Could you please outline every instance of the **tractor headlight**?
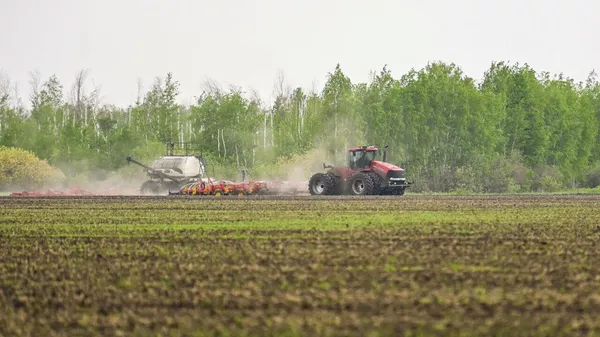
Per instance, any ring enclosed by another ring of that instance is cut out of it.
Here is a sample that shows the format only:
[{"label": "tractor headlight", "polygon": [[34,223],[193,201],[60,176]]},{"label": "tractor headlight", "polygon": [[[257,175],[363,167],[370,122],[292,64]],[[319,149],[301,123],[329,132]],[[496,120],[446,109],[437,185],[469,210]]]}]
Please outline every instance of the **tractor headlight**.
[{"label": "tractor headlight", "polygon": [[405,178],[391,177],[390,176],[389,181],[390,186],[393,186],[404,185],[406,180]]}]

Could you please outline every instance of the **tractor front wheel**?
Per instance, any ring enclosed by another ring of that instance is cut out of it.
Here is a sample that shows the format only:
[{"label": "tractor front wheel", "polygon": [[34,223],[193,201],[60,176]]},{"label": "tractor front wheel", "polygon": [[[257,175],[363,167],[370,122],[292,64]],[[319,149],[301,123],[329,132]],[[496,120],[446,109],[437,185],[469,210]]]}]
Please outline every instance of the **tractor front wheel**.
[{"label": "tractor front wheel", "polygon": [[404,195],[405,189],[406,188],[398,188],[400,189],[395,189],[393,192],[394,196],[395,195],[401,196]]},{"label": "tractor front wheel", "polygon": [[374,172],[368,172],[369,177],[372,179],[373,183],[373,193],[374,195],[378,195],[382,194],[381,184],[383,179],[382,178],[381,176]]},{"label": "tractor front wheel", "polygon": [[350,181],[349,192],[354,195],[372,195],[374,191],[374,185],[373,181],[369,175],[364,173],[360,173],[352,177]]},{"label": "tractor front wheel", "polygon": [[332,179],[329,175],[321,173],[316,173],[310,178],[309,183],[309,191],[311,195],[327,195],[331,193],[334,187],[334,183]]}]

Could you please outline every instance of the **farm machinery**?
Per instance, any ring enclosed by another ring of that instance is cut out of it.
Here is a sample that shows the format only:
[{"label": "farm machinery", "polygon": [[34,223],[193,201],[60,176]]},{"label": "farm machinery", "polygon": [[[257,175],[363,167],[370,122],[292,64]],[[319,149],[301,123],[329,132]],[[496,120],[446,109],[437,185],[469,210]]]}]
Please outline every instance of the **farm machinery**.
[{"label": "farm machinery", "polygon": [[239,196],[252,195],[262,195],[285,194],[289,193],[294,194],[298,191],[291,183],[283,181],[249,181],[235,182],[224,180],[213,181],[208,179],[198,182],[190,183],[183,186],[179,192],[169,192],[170,195],[212,195],[216,196],[225,195],[235,195]]},{"label": "farm machinery", "polygon": [[143,183],[140,188],[140,194],[196,195],[212,195],[216,196],[225,195],[242,195],[295,193],[295,187],[290,182],[282,181],[246,181],[247,170],[242,170],[242,182],[213,179],[207,173],[205,159],[200,155],[188,155],[186,146],[186,155],[173,155],[173,143],[169,143],[168,154],[158,158],[149,166],[142,163],[130,156],[125,159],[129,162],[141,166],[148,175],[148,180]]},{"label": "farm machinery", "polygon": [[[246,180],[247,170],[242,170],[242,181],[221,180],[208,177],[206,161],[201,155],[188,155],[187,145],[185,154],[173,154],[173,143],[169,143],[166,154],[156,159],[150,165],[146,165],[130,156],[126,157],[127,162],[141,166],[149,177],[140,185],[140,194],[167,195],[219,196],[224,195],[274,195],[306,193],[306,182],[295,183],[290,181]],[[308,183],[310,195],[403,195],[406,188],[412,184],[405,179],[403,169],[386,161],[387,144],[383,151],[383,157],[381,161],[376,160],[380,150],[375,146],[363,146],[347,149],[347,165],[336,167],[323,163],[323,169],[329,169],[325,172],[313,174]],[[63,195],[120,195],[114,187],[109,190],[94,187],[94,193],[77,188],[66,191],[53,191],[16,192],[10,195],[20,196]]]},{"label": "farm machinery", "polygon": [[142,167],[148,176],[148,180],[142,183],[140,190],[140,194],[163,194],[175,190],[179,191],[184,185],[200,181],[206,174],[206,163],[204,159],[201,155],[189,155],[186,142],[185,154],[173,154],[174,143],[167,143],[167,154],[161,156],[152,162],[150,166],[144,164],[130,156],[126,158],[127,162],[136,164]]},{"label": "farm machinery", "polygon": [[390,163],[386,163],[387,151],[387,144],[384,148],[382,161],[375,160],[379,152],[379,148],[372,146],[364,146],[347,149],[347,166],[335,167],[329,165],[323,164],[324,169],[330,168],[327,172],[314,174],[309,181],[309,191],[311,195],[338,195],[342,194],[359,195],[403,195],[405,191],[412,183],[406,181],[404,169]]},{"label": "farm machinery", "polygon": [[179,190],[186,184],[200,181],[204,175],[204,170],[205,166],[201,157],[195,156],[176,156],[166,155],[159,158],[154,161],[150,167],[129,156],[125,159],[130,163],[136,164],[144,168],[148,175],[148,180],[142,183],[140,190],[140,194],[161,194],[175,190]]}]

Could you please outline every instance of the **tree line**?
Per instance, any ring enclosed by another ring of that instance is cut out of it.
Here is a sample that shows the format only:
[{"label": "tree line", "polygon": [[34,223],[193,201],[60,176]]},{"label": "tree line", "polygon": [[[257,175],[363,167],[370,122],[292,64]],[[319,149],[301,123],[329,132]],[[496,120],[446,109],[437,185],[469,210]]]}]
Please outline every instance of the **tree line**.
[{"label": "tree line", "polygon": [[338,64],[328,75],[322,91],[287,87],[281,77],[277,83],[278,90],[273,104],[266,106],[257,95],[248,95],[240,88],[223,89],[211,81],[191,105],[178,105],[179,84],[170,73],[156,79],[151,88],[128,107],[100,104],[98,90],[87,91],[85,87],[87,74],[84,70],[77,75],[69,96],[64,94],[65,88],[55,75],[42,82],[38,77],[32,77],[31,109],[25,109],[7,85],[0,85],[0,145],[25,149],[57,166],[67,175],[96,170],[116,170],[126,165],[124,157],[133,155],[147,160],[164,152],[166,141],[201,143],[203,156],[225,170],[221,174],[229,174],[241,167],[266,170],[280,159],[303,155],[316,148],[325,149],[333,162],[343,163],[345,147],[363,144],[389,145],[388,160],[406,169],[409,180],[415,180],[415,191],[523,192],[600,186],[600,87],[596,73],[592,71],[584,82],[577,82],[563,75],[536,71],[526,64],[493,63],[478,83],[454,63],[433,62],[395,78],[387,67],[372,73],[366,83],[353,83]]}]

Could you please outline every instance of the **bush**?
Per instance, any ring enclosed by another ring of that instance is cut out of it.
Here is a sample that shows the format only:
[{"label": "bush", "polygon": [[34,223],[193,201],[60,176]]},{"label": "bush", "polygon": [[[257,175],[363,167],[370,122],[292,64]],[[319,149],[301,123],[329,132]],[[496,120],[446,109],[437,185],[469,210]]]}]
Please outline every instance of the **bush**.
[{"label": "bush", "polygon": [[521,157],[518,153],[514,153],[509,156],[499,156],[488,162],[485,173],[482,177],[484,188],[484,192],[499,193],[515,193],[529,190],[527,168],[523,163]]},{"label": "bush", "polygon": [[587,172],[586,177],[586,186],[590,188],[595,188],[600,186],[600,163],[597,163]]},{"label": "bush", "polygon": [[555,192],[560,190],[564,187],[562,182],[563,178],[559,170],[554,167],[547,166],[545,167],[541,167],[534,170],[535,174],[533,178],[532,191],[537,192]]},{"label": "bush", "polygon": [[446,186],[448,186],[450,190],[458,193],[473,192],[478,193],[482,191],[481,184],[480,172],[475,165],[468,165],[456,168],[453,175],[453,180],[447,181]]},{"label": "bush", "polygon": [[64,181],[65,176],[60,170],[48,164],[46,160],[41,160],[31,152],[18,148],[0,146],[0,190],[19,189],[36,189],[54,187]]}]

